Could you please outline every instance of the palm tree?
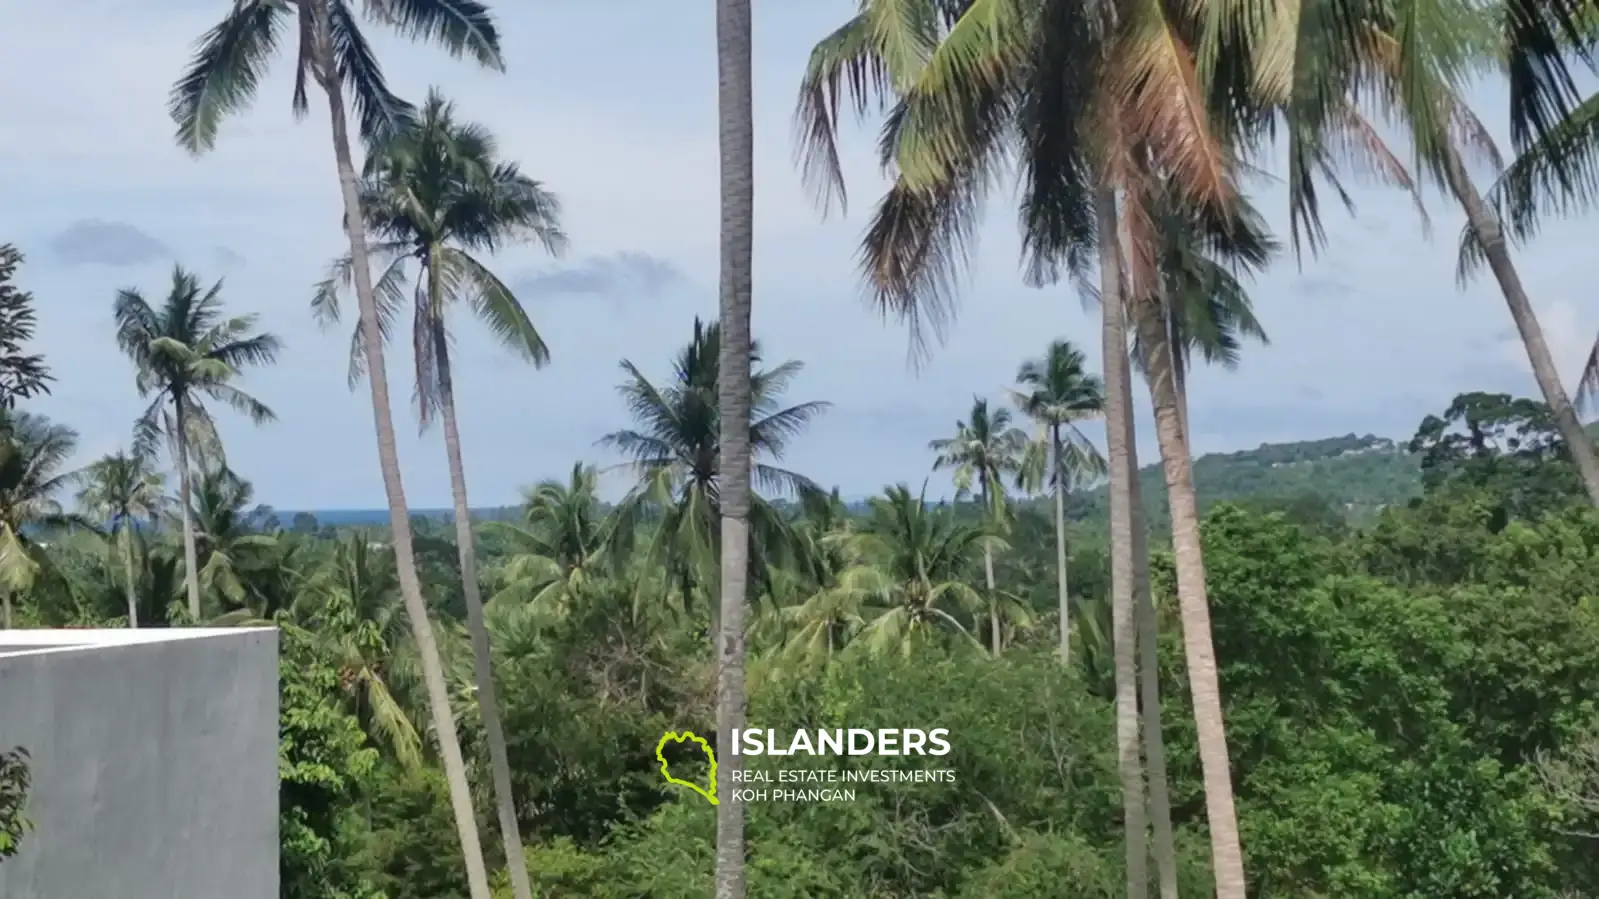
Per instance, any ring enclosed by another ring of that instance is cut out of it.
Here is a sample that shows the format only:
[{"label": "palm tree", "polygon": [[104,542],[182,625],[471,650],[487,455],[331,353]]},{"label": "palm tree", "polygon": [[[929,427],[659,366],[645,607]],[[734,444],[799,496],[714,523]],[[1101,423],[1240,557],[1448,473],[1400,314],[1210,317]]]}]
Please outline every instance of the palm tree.
[{"label": "palm tree", "polygon": [[981,607],[983,601],[966,583],[962,574],[979,544],[986,550],[992,543],[988,520],[976,525],[960,522],[952,505],[929,506],[924,491],[913,496],[904,484],[887,489],[883,497],[869,499],[870,517],[853,539],[855,554],[869,563],[840,573],[840,579],[855,591],[884,598],[886,606],[860,632],[855,643],[871,653],[891,649],[909,652],[915,641],[943,628],[953,629],[981,652],[983,643],[961,624],[957,614]]},{"label": "palm tree", "polygon": [[[746,712],[744,611],[747,598],[754,457],[753,421],[758,395],[752,374],[753,340],[751,335],[754,208],[752,25],[750,0],[716,0],[721,201],[719,306],[722,340],[717,403],[719,420],[727,426],[719,448],[721,535],[721,630],[717,635],[717,727],[724,746],[729,744],[734,730],[743,726]],[[744,808],[733,787],[741,775],[743,757],[729,754],[718,781],[728,799],[718,805],[715,899],[743,899],[746,889],[744,846]]]},{"label": "palm tree", "polygon": [[[1140,896],[1147,890],[1142,770],[1139,755],[1134,619],[1138,538],[1132,517],[1131,382],[1126,356],[1129,311],[1135,326],[1154,312],[1143,299],[1157,294],[1154,185],[1169,184],[1184,206],[1228,220],[1237,201],[1237,166],[1205,105],[1210,84],[1196,75],[1193,53],[1210,8],[1179,16],[1173,6],[1109,3],[1090,8],[1058,1],[1025,5],[999,0],[955,7],[924,1],[911,10],[889,0],[869,0],[856,16],[816,46],[800,93],[804,169],[824,204],[845,198],[837,148],[838,116],[844,106],[885,112],[879,159],[896,177],[866,233],[860,262],[876,304],[910,324],[913,352],[925,354],[927,329],[941,339],[955,309],[955,290],[984,199],[1014,158],[1019,162],[1022,231],[1031,282],[1054,284],[1063,272],[1083,281],[1098,260],[1105,362],[1107,449],[1111,503],[1113,618],[1116,622],[1118,755],[1122,784],[1128,892]],[[1178,528],[1179,588],[1218,897],[1242,899],[1244,874],[1214,660],[1187,449],[1168,425],[1161,443],[1172,501]],[[1157,842],[1162,897],[1176,895],[1174,849]],[[1175,408],[1172,378],[1156,378],[1157,408]],[[1224,26],[1211,29],[1206,46],[1231,45],[1234,35]],[[1164,355],[1164,338],[1149,354]]]},{"label": "palm tree", "polygon": [[[484,624],[475,547],[461,446],[447,318],[450,307],[466,303],[509,350],[539,368],[549,360],[547,348],[517,297],[476,255],[521,242],[538,242],[555,255],[565,247],[557,199],[513,164],[499,160],[493,136],[480,126],[456,122],[453,106],[435,89],[429,94],[418,118],[377,145],[367,159],[360,195],[374,254],[385,268],[377,283],[384,320],[398,314],[406,260],[418,261],[412,340],[416,369],[415,392],[424,429],[437,414],[442,418],[468,627],[474,651],[478,704],[483,721],[502,837],[517,897],[531,895],[493,677],[489,632]],[[349,282],[350,256],[336,262],[334,276],[321,284],[312,305],[324,322],[338,320],[336,285]],[[351,338],[351,384],[363,373],[359,327]]]},{"label": "palm tree", "polygon": [[387,746],[401,765],[412,770],[421,766],[421,738],[392,683],[394,662],[407,639],[396,575],[385,550],[372,548],[364,534],[352,533],[344,535],[330,559],[311,576],[306,595],[311,606],[304,615],[321,639],[332,648],[340,666],[340,681],[350,698],[358,719],[377,744]]},{"label": "palm tree", "polygon": [[0,410],[14,409],[17,401],[50,394],[50,384],[54,379],[44,362],[42,355],[27,353],[24,345],[33,338],[36,325],[32,294],[17,289],[12,282],[25,257],[12,244],[0,244]]},{"label": "palm tree", "polygon": [[[968,421],[957,422],[954,437],[932,440],[928,446],[936,453],[933,470],[953,469],[957,490],[963,492],[976,485],[981,513],[994,534],[1002,532],[1007,514],[1006,506],[1005,477],[1021,475],[1027,446],[1026,434],[1011,425],[1011,411],[1003,407],[991,410],[986,399],[974,398]],[[983,558],[991,631],[991,652],[997,658],[1001,651],[1000,600],[997,594],[993,560],[993,544],[985,544]]]},{"label": "palm tree", "polygon": [[189,513],[196,533],[199,582],[204,592],[212,596],[223,614],[247,613],[251,621],[271,621],[280,609],[273,604],[282,598],[259,591],[258,576],[278,567],[280,560],[270,553],[277,548],[276,535],[258,532],[252,508],[254,497],[253,485],[223,465],[213,465],[201,471],[192,491]]},{"label": "palm tree", "polygon": [[502,586],[491,602],[530,604],[563,615],[591,577],[606,564],[607,550],[615,544],[610,532],[615,522],[602,514],[597,496],[598,474],[595,468],[576,462],[567,481],[547,480],[524,492],[522,524],[499,521],[487,523],[484,532],[505,540],[511,545],[495,578]]},{"label": "palm tree", "polygon": [[[717,524],[726,495],[721,476],[722,438],[718,401],[724,347],[719,324],[704,325],[696,318],[691,340],[676,356],[672,380],[657,387],[628,359],[620,363],[628,378],[618,387],[636,425],[604,436],[598,444],[629,458],[624,465],[636,475],[636,483],[614,512],[613,538],[623,538],[635,532],[635,523],[650,509],[662,516],[645,556],[668,566],[680,584],[686,606],[701,584],[716,582],[713,566],[720,543]],[[822,401],[784,406],[780,397],[804,364],[793,360],[752,373],[752,420],[747,430],[753,458],[773,460],[753,462],[753,478],[767,491],[801,496],[822,493],[819,487],[804,476],[771,463],[780,461],[789,442],[830,405]],[[765,567],[765,554],[781,549],[789,536],[782,516],[758,495],[751,495],[749,519],[755,532],[751,565],[759,574]],[[711,633],[721,632],[720,604],[710,603]],[[751,369],[761,362],[758,342],[749,348]]]},{"label": "palm tree", "polygon": [[[383,351],[383,318],[372,279],[360,192],[345,104],[347,92],[359,117],[360,137],[377,144],[412,115],[410,107],[391,93],[349,0],[305,0],[292,4],[276,0],[239,0],[225,19],[202,37],[185,72],[173,89],[171,108],[179,143],[194,154],[212,148],[222,119],[250,103],[288,18],[299,37],[293,107],[298,114],[307,110],[307,81],[314,79],[328,101],[332,144],[343,204],[343,220],[350,247],[352,279],[360,313],[361,338],[402,595],[421,660],[472,899],[490,899],[491,892],[438,649],[421,592],[395,440]],[[477,0],[373,0],[362,7],[371,20],[412,38],[425,38],[459,57],[466,54],[485,67],[504,71],[499,36],[487,8]]]},{"label": "palm tree", "polygon": [[13,628],[13,595],[36,586],[41,576],[55,574],[51,560],[29,536],[29,529],[84,523],[73,516],[64,515],[55,495],[76,482],[81,473],[61,470],[76,452],[78,437],[76,430],[28,412],[0,410],[0,615],[5,629]]},{"label": "palm tree", "polygon": [[1542,138],[1525,146],[1490,188],[1479,212],[1471,217],[1462,237],[1460,275],[1463,281],[1485,258],[1500,283],[1528,353],[1538,384],[1555,416],[1564,442],[1569,446],[1591,498],[1599,505],[1599,485],[1592,441],[1571,430],[1573,418],[1585,407],[1599,407],[1599,336],[1595,341],[1576,380],[1573,414],[1566,416],[1560,403],[1564,390],[1556,371],[1550,384],[1551,360],[1542,334],[1509,256],[1508,242],[1523,242],[1535,236],[1544,217],[1552,212],[1564,215],[1589,211],[1597,195],[1590,180],[1573,174],[1590,170],[1599,148],[1596,131],[1599,126],[1599,94],[1554,117]]},{"label": "palm tree", "polygon": [[119,450],[91,464],[84,472],[84,484],[77,497],[80,508],[93,520],[105,523],[114,539],[119,543],[124,571],[129,628],[138,628],[138,586],[135,568],[135,541],[138,521],[153,522],[165,507],[163,478],[151,468],[149,458]]},{"label": "palm tree", "polygon": [[1063,662],[1070,660],[1070,617],[1065,510],[1065,494],[1088,477],[1102,475],[1106,467],[1103,458],[1077,427],[1077,422],[1099,418],[1104,412],[1104,385],[1098,377],[1087,373],[1084,354],[1065,340],[1052,341],[1042,358],[1023,362],[1015,379],[1022,389],[1012,393],[1020,411],[1035,422],[1043,433],[1035,445],[1042,445],[1047,451],[1049,484],[1053,493],[1060,625],[1060,651]]},{"label": "palm tree", "polygon": [[[1239,365],[1243,342],[1247,339],[1268,345],[1268,336],[1255,314],[1244,278],[1265,269],[1280,248],[1263,219],[1246,197],[1237,199],[1232,222],[1202,221],[1180,208],[1173,197],[1164,196],[1159,207],[1157,259],[1160,295],[1169,311],[1167,353],[1172,361],[1178,418],[1189,440],[1187,378],[1196,355],[1207,363],[1232,371]],[[1142,344],[1134,334],[1132,364],[1148,382],[1149,372]]]},{"label": "palm tree", "polygon": [[225,455],[211,414],[204,403],[207,399],[226,404],[259,425],[276,419],[271,409],[233,384],[245,368],[274,363],[282,342],[270,332],[254,333],[258,317],[249,314],[225,319],[220,280],[206,291],[195,275],[175,265],[169,291],[157,310],[134,288],[119,290],[114,306],[118,345],[133,363],[139,395],[152,401],[135,423],[135,455],[153,457],[159,439],[165,436],[177,474],[190,617],[198,622],[201,612],[195,534],[190,507],[194,459],[221,461]]}]

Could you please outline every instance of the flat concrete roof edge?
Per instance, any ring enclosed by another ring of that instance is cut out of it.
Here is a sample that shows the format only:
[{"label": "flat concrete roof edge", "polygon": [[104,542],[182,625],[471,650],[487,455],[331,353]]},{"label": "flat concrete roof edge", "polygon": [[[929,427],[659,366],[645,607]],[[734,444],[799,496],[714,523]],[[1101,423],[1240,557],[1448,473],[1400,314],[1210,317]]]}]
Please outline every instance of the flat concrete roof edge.
[{"label": "flat concrete roof edge", "polygon": [[99,629],[76,628],[0,630],[0,657],[178,642],[190,640],[225,639],[276,631],[275,627],[255,627]]}]

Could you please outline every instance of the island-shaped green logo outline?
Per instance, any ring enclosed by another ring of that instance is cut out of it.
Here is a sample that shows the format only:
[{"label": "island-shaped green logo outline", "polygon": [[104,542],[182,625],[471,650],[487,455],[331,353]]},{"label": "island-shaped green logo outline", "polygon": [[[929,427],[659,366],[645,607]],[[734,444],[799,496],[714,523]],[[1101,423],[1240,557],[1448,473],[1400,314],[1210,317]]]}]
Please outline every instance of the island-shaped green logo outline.
[{"label": "island-shaped green logo outline", "polygon": [[[661,772],[667,783],[688,787],[703,796],[714,806],[719,804],[716,794],[717,776],[717,763],[713,749],[706,740],[689,731],[679,732],[668,732],[663,735],[656,748],[656,756],[661,766]],[[664,756],[664,750],[668,742],[682,743],[687,740],[698,743],[709,760],[709,791],[701,788],[698,784],[671,776],[668,763]]]}]

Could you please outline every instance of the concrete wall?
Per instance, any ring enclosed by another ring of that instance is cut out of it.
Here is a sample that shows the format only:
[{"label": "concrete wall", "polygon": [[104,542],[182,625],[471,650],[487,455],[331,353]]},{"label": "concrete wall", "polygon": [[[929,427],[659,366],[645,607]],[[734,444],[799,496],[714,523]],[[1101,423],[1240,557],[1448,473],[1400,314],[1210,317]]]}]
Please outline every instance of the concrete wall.
[{"label": "concrete wall", "polygon": [[[153,628],[147,641],[0,655],[0,751],[19,744],[31,752],[33,784],[27,813],[35,825],[17,856],[0,864],[0,899],[275,899],[278,895],[278,682],[276,630],[266,629],[171,630],[163,640]],[[54,632],[51,643],[72,639],[73,631]]]}]

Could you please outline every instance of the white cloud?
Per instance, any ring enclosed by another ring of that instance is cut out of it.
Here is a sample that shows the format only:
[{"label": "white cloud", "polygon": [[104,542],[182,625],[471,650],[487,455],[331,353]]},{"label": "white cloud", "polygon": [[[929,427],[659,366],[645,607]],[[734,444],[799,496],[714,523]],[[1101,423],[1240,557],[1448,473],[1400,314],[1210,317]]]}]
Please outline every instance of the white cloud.
[{"label": "white cloud", "polygon": [[[281,423],[259,430],[220,415],[234,462],[276,507],[373,505],[380,496],[366,395],[343,390],[347,330],[322,335],[305,314],[308,288],[340,247],[339,208],[323,110],[296,124],[289,112],[290,71],[280,62],[251,110],[226,125],[216,151],[195,160],[174,146],[165,100],[197,37],[226,10],[227,0],[78,0],[24,20],[22,3],[0,6],[0,32],[25,35],[0,56],[0,99],[13,140],[0,145],[0,241],[16,240],[30,256],[22,278],[40,299],[40,343],[61,381],[43,410],[82,429],[86,448],[117,446],[138,409],[127,364],[114,353],[108,307],[115,289],[132,283],[158,295],[171,261],[125,270],[66,270],[48,258],[47,239],[76,219],[123,221],[155,236],[209,280],[226,273],[229,304],[255,312],[290,345],[280,366],[250,376],[248,388],[279,409]],[[620,253],[649,253],[685,275],[650,303],[568,301],[535,307],[555,362],[541,373],[513,363],[471,323],[457,322],[463,386],[461,409],[475,502],[511,502],[517,485],[562,473],[576,457],[596,458],[592,440],[626,419],[613,390],[620,356],[662,375],[695,314],[714,316],[719,210],[713,31],[710,17],[643,0],[605,4],[499,5],[510,68],[506,75],[482,73],[437,51],[383,38],[376,43],[395,88],[414,98],[438,84],[461,111],[499,134],[502,151],[563,198],[573,246],[567,265]],[[1010,192],[997,193],[952,339],[918,376],[906,370],[904,333],[861,307],[852,253],[876,193],[872,135],[851,131],[845,147],[853,214],[822,222],[792,165],[790,111],[810,45],[854,10],[849,0],[767,5],[756,11],[756,330],[772,359],[806,359],[792,398],[834,400],[838,410],[795,444],[787,464],[855,493],[924,476],[926,442],[967,412],[973,392],[997,397],[1020,361],[1065,336],[1098,358],[1098,325],[1066,287],[1034,292],[1019,285]],[[1398,429],[1381,410],[1394,392],[1441,407],[1453,393],[1474,388],[1458,372],[1485,354],[1509,319],[1491,281],[1456,290],[1451,242],[1458,222],[1447,203],[1434,203],[1435,242],[1422,241],[1405,197],[1361,190],[1361,227],[1329,211],[1336,252],[1299,269],[1287,258],[1257,284],[1254,298],[1274,344],[1248,350],[1239,373],[1201,371],[1193,380],[1193,414],[1203,450],[1328,431]],[[449,491],[436,435],[415,438],[408,406],[410,360],[401,339],[388,362],[410,498],[416,506],[442,505]],[[1533,297],[1580,298],[1591,240],[1580,223],[1552,227],[1519,257]],[[1565,373],[1571,372],[1597,323],[1574,298],[1539,307]],[[499,260],[507,277],[558,267],[529,250]],[[1281,187],[1263,190],[1258,201],[1274,225],[1287,225]],[[224,264],[218,246],[244,257],[244,267]]]},{"label": "white cloud", "polygon": [[[1540,303],[1535,301],[1534,308],[1544,339],[1564,385],[1570,390],[1574,388],[1578,376],[1594,345],[1595,335],[1599,333],[1599,309],[1580,310],[1576,303],[1566,298],[1557,298]],[[1514,366],[1519,371],[1530,375],[1532,370],[1525,346],[1516,330],[1512,328],[1494,346],[1496,357]]]}]

